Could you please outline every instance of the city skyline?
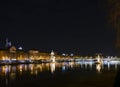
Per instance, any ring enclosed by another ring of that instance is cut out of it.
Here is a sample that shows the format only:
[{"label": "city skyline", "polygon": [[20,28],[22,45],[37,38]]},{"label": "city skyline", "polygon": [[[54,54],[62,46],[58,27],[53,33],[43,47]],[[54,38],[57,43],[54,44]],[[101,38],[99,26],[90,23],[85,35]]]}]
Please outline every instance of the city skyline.
[{"label": "city skyline", "polygon": [[[55,50],[56,52],[63,53],[71,53],[85,55],[94,54],[99,52],[108,55],[116,55],[115,42],[115,30],[110,27],[107,22],[107,15],[108,9],[106,9],[106,6],[107,2],[103,0],[99,1],[100,0],[72,1],[66,1],[62,0],[57,2],[53,0],[48,2],[49,1],[44,0],[38,1],[26,1],[22,1],[10,2],[5,4],[1,4],[1,5],[3,9],[2,14],[0,14],[2,19],[0,22],[1,23],[0,30],[1,28],[0,40],[1,44],[0,45],[2,47],[4,46],[6,37],[8,37],[11,42],[12,40],[12,44],[16,46],[21,46],[26,50],[33,49],[37,49],[44,52],[50,52],[51,50]],[[3,11],[7,10],[7,12]]]},{"label": "city skyline", "polygon": [[0,9],[1,7],[0,14],[0,87],[61,87],[120,87],[120,0],[21,0],[9,1],[3,0],[0,4]]}]

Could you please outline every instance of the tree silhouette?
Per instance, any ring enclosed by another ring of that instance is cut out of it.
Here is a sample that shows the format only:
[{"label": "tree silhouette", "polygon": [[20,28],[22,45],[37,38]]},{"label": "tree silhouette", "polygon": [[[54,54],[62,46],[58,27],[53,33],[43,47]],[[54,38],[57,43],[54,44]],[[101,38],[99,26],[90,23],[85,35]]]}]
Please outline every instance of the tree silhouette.
[{"label": "tree silhouette", "polygon": [[116,48],[118,49],[119,57],[120,55],[120,0],[108,0],[109,16],[107,17],[109,18],[109,22],[112,26],[115,30],[116,28]]}]

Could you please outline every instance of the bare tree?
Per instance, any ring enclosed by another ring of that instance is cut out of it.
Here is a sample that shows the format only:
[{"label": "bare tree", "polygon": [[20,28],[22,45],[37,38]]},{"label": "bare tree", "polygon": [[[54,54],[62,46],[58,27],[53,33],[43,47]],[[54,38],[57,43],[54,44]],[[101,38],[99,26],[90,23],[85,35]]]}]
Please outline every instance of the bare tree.
[{"label": "bare tree", "polygon": [[112,26],[115,30],[116,28],[116,47],[118,50],[120,56],[120,0],[108,0],[109,16],[109,22]]}]

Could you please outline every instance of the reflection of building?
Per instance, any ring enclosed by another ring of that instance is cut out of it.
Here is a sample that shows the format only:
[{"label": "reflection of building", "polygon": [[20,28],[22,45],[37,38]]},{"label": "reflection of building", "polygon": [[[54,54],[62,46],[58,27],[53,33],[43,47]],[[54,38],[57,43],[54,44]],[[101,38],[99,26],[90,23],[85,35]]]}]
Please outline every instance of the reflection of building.
[{"label": "reflection of building", "polygon": [[96,64],[96,69],[100,74],[101,70],[101,64]]},{"label": "reflection of building", "polygon": [[55,69],[55,63],[50,63],[50,67],[51,73],[54,73]]}]

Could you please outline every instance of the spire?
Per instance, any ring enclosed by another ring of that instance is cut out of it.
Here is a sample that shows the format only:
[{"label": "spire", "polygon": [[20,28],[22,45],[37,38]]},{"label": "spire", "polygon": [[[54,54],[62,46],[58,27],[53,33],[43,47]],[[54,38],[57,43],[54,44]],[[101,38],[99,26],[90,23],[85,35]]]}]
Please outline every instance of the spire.
[{"label": "spire", "polygon": [[6,38],[5,48],[9,47],[8,46],[8,38]]},{"label": "spire", "polygon": [[51,54],[52,55],[54,55],[54,51],[52,49]]},{"label": "spire", "polygon": [[12,43],[11,45],[11,41],[8,40],[8,38],[6,38],[5,48],[8,49],[10,46],[11,48]]}]

